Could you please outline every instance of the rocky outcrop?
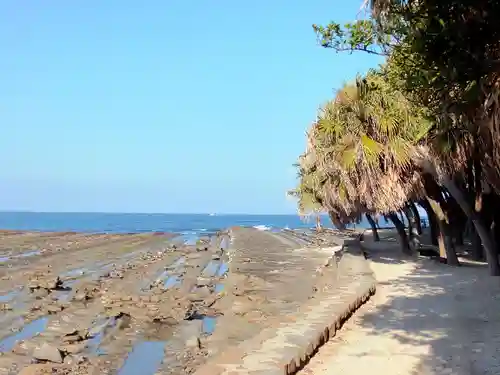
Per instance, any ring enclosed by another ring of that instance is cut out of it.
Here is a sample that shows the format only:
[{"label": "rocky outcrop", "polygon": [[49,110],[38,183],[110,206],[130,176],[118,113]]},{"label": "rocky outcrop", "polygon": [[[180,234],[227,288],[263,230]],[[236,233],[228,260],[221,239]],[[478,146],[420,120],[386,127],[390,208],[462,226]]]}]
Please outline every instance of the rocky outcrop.
[{"label": "rocky outcrop", "polygon": [[197,370],[194,375],[221,375],[233,373],[246,373],[271,375],[293,374],[304,365],[317,350],[321,346],[336,334],[346,320],[375,293],[376,281],[367,261],[358,246],[351,242],[345,245],[338,266],[338,276],[330,288],[320,291],[293,316],[283,317],[277,326],[263,330],[253,338],[225,351]]}]

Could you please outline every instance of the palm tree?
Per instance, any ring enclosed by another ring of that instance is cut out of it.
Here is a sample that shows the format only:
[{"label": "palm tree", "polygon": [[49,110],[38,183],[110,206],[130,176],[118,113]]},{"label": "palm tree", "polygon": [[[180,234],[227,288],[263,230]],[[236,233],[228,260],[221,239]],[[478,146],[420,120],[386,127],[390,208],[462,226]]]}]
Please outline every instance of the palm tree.
[{"label": "palm tree", "polygon": [[[335,100],[324,106],[318,121],[309,135],[309,143],[314,145],[318,166],[327,178],[326,203],[344,209],[348,216],[360,212],[386,213],[390,215],[404,207],[411,196],[423,192],[420,175],[412,160],[418,150],[415,146],[426,134],[429,124],[413,115],[409,104],[401,94],[392,90],[385,84],[381,75],[372,71],[365,79],[358,78],[355,84],[347,85],[337,93]],[[401,231],[403,251],[410,252],[409,243]]]}]

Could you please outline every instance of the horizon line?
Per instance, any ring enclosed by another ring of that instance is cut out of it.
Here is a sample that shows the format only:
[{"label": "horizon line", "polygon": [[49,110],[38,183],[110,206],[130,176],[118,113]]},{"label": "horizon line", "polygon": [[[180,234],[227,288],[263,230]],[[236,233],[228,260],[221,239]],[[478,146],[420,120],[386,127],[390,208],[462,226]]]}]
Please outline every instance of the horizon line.
[{"label": "horizon line", "polygon": [[189,212],[124,212],[126,211],[118,212],[94,211],[48,211],[26,210],[6,210],[0,209],[0,213],[22,213],[45,214],[105,214],[118,215],[122,214],[127,215],[187,215],[230,216],[231,215],[262,216],[300,216],[296,213],[252,213],[218,212],[195,212],[197,213]]}]

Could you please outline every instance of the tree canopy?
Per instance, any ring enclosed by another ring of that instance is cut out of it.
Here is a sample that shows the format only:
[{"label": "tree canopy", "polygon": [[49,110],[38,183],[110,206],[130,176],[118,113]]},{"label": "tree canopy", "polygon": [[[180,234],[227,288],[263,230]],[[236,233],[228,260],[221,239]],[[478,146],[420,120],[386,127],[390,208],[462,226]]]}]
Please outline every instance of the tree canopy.
[{"label": "tree canopy", "polygon": [[384,215],[392,219],[402,238],[403,252],[414,251],[397,215],[399,211],[406,212],[410,224],[416,203],[427,209],[429,218],[434,224],[435,242],[439,247],[441,257],[451,264],[458,264],[455,248],[461,244],[460,235],[467,226],[471,234],[479,239],[473,253],[478,259],[485,255],[492,275],[500,275],[498,252],[500,241],[500,120],[499,96],[500,50],[500,5],[499,1],[371,0],[360,19],[341,25],[333,21],[327,25],[313,25],[320,46],[340,52],[378,54],[386,57],[383,65],[357,77],[355,81],[344,86],[321,109],[307,136],[308,147],[299,160],[299,183],[293,194],[299,198],[299,211],[326,211],[337,221],[336,226],[348,224],[363,214]]}]

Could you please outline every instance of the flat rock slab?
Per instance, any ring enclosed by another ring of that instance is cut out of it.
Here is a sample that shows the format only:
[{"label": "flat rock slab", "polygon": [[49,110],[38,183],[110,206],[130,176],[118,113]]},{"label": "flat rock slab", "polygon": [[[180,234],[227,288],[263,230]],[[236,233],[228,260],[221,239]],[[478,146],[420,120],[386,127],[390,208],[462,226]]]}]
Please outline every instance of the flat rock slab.
[{"label": "flat rock slab", "polygon": [[232,230],[232,243],[230,251],[230,275],[244,276],[252,278],[258,278],[262,281],[258,291],[261,297],[274,303],[275,313],[294,309],[311,297],[318,273],[329,261],[336,250],[340,250],[341,247],[331,248],[327,251],[320,248],[304,248],[298,243],[277,233],[249,228],[236,228]]},{"label": "flat rock slab", "polygon": [[280,323],[265,329],[250,339],[243,342],[239,345],[227,350],[199,369],[195,374],[200,375],[263,374],[262,375],[293,374],[307,362],[319,347],[334,336],[345,320],[375,292],[375,279],[366,261],[360,252],[352,252],[347,250],[341,260],[338,268],[339,273],[334,286],[321,292],[304,304],[292,315],[275,318]]}]

